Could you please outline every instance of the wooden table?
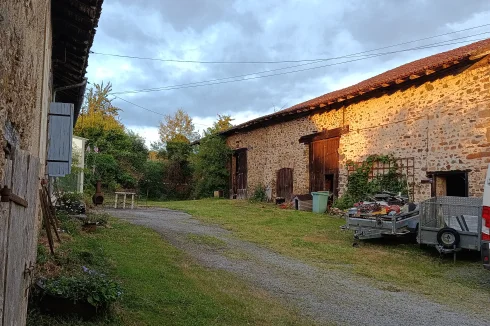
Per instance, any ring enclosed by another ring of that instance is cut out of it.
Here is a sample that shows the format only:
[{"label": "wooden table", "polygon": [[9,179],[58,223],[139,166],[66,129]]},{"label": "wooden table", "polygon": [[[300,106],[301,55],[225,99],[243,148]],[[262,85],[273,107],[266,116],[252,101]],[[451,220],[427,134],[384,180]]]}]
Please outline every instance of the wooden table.
[{"label": "wooden table", "polygon": [[123,209],[125,209],[126,205],[126,197],[127,195],[131,195],[131,209],[135,208],[134,207],[134,197],[135,193],[133,192],[115,192],[115,199],[114,208],[117,208],[118,196],[118,195],[122,195],[124,196],[123,203]]}]

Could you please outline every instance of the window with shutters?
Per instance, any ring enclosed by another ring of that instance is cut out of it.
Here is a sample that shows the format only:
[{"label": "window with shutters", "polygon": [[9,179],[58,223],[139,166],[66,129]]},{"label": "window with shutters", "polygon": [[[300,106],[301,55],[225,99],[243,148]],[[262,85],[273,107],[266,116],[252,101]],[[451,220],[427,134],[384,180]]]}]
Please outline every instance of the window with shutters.
[{"label": "window with shutters", "polygon": [[70,103],[56,103],[54,102],[50,104],[50,109],[48,117],[48,136],[47,171],[48,175],[54,177],[60,177],[71,173],[73,124],[74,105]]}]

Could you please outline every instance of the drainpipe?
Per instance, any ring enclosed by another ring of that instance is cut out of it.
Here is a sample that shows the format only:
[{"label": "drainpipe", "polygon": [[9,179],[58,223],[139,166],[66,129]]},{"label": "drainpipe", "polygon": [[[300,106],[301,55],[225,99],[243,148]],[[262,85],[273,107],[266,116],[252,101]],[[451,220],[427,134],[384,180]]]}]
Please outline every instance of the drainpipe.
[{"label": "drainpipe", "polygon": [[67,86],[65,86],[54,89],[53,94],[53,102],[56,102],[56,95],[58,91],[63,91],[69,89],[75,88],[83,86],[87,84],[87,78],[84,78],[84,79],[82,82],[75,84]]}]

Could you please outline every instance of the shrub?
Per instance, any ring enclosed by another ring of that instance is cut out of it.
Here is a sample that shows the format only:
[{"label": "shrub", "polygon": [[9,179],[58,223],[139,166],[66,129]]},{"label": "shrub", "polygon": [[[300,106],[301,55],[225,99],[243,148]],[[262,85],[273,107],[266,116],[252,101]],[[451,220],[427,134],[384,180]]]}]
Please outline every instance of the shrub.
[{"label": "shrub", "polygon": [[108,278],[106,275],[84,268],[85,273],[75,276],[60,276],[42,281],[41,286],[45,295],[49,295],[73,300],[73,302],[87,302],[96,307],[107,307],[112,303],[119,299],[122,294],[122,289],[118,283]]},{"label": "shrub", "polygon": [[335,200],[332,206],[335,208],[342,209],[342,210],[350,208],[354,205],[356,201],[350,196],[347,194],[346,194],[341,197]]},{"label": "shrub", "polygon": [[56,202],[56,207],[58,211],[64,211],[70,214],[83,214],[85,211],[85,206],[83,200],[83,193],[64,193],[60,196],[59,196]]},{"label": "shrub", "polygon": [[[359,163],[355,163],[351,161],[347,162],[347,166],[352,169],[348,177],[347,188],[342,197],[335,201],[334,207],[344,209],[351,207],[356,202],[366,200],[369,196],[383,191],[400,192],[403,194],[408,194],[408,188],[406,176],[399,172],[399,166],[396,159],[393,155],[371,155],[363,162]],[[374,164],[382,164],[388,167],[388,171],[382,175],[378,175],[375,177],[370,177]]]},{"label": "shrub", "polygon": [[259,186],[256,186],[254,191],[252,195],[249,199],[252,202],[263,202],[267,201],[267,197],[266,190],[265,186],[261,185],[257,185]]}]

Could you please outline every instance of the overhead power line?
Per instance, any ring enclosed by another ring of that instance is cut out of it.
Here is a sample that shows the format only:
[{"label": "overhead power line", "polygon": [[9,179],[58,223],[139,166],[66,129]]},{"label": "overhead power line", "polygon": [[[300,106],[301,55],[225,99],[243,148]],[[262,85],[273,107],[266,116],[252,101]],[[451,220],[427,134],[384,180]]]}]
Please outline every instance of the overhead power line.
[{"label": "overhead power line", "polygon": [[[353,62],[364,60],[375,57],[384,56],[392,54],[430,48],[478,41],[484,39],[474,39],[455,42],[451,42],[462,38],[458,38],[449,41],[445,41],[412,48],[386,52],[370,54],[350,60],[312,67],[287,71],[279,73],[267,74],[268,73],[281,70],[285,70],[293,68],[313,64],[310,63],[275,69],[252,73],[241,75],[209,80],[184,84],[145,89],[116,92],[111,94],[117,95],[124,94],[132,94],[173,90],[206,86],[231,83],[257,79],[283,75],[311,70]],[[489,34],[490,32],[481,33],[469,36],[463,38],[485,34]],[[345,56],[345,58],[349,58],[351,56]],[[320,63],[321,61],[312,63]]]},{"label": "overhead power line", "polygon": [[260,61],[259,60],[253,61],[206,61],[194,60],[172,59],[145,57],[108,53],[90,51],[90,53],[97,55],[143,60],[177,63],[220,64],[275,64],[288,63],[311,62],[323,61],[339,59],[349,56],[353,56],[372,52],[412,43],[436,38],[479,28],[490,26],[490,23],[481,25],[437,35],[419,39],[400,43],[375,49],[365,51],[340,57],[322,58],[311,59],[289,60]]},{"label": "overhead power line", "polygon": [[[115,95],[112,95],[116,98],[123,101],[128,103],[132,105],[142,109],[153,113],[164,117],[166,115],[161,113],[147,108],[125,99]],[[205,127],[209,127],[209,125],[207,125],[196,123],[193,122],[194,125],[197,125]]]}]

